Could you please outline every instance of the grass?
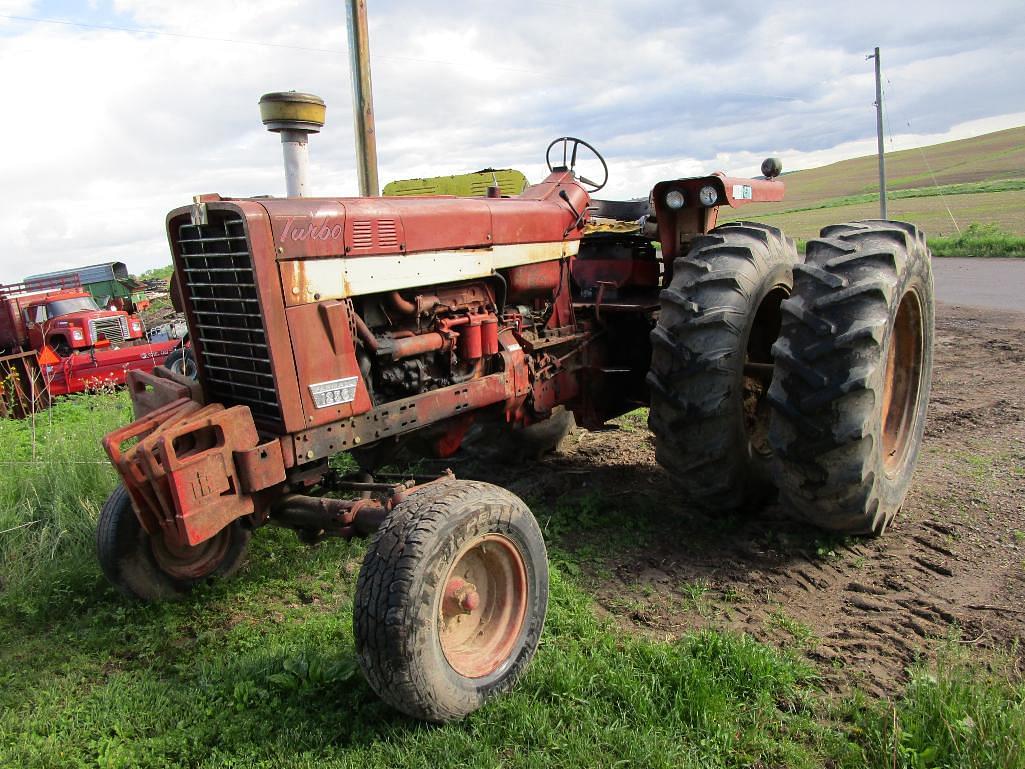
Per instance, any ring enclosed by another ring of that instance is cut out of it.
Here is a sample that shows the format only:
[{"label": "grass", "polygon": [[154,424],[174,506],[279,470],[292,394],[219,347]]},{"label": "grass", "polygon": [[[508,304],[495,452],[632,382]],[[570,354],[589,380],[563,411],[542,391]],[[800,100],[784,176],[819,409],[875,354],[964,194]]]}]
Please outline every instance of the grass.
[{"label": "grass", "polygon": [[[929,236],[935,255],[987,255],[1010,256],[1020,254],[1022,240],[1014,244],[1002,239],[960,241],[956,236],[970,224],[997,227],[1009,237],[1025,238],[1025,152],[1025,126],[967,139],[887,154],[888,190],[888,217],[915,223]],[[783,175],[786,191],[784,201],[720,211],[720,221],[751,219],[781,226],[790,236],[804,241],[817,236],[822,227],[839,222],[879,218],[877,158],[871,155]]]},{"label": "grass", "polygon": [[973,662],[967,647],[952,645],[941,652],[937,667],[942,673],[918,669],[913,675],[904,697],[887,711],[883,703],[852,702],[847,705],[847,716],[855,726],[853,732],[863,746],[865,762],[870,766],[900,766],[925,769],[929,767],[948,767],[960,769],[982,769],[1025,766],[1025,686],[1007,683],[1015,674],[1011,657],[999,657],[988,667]]},{"label": "grass", "polygon": [[100,504],[115,486],[115,476],[99,445],[100,436],[130,420],[131,410],[125,394],[102,393],[58,399],[53,408],[32,421],[0,420],[0,548],[0,606],[16,604],[30,614],[80,596],[84,588],[96,588],[100,577],[90,556]]},{"label": "grass", "polygon": [[[574,767],[1021,767],[1025,732],[1025,689],[1008,666],[981,664],[955,645],[936,670],[918,670],[903,696],[893,703],[856,694],[840,698],[823,692],[815,667],[801,655],[802,627],[779,612],[796,640],[793,652],[760,645],[747,636],[705,631],[667,643],[634,636],[597,617],[576,576],[595,550],[573,546],[578,525],[621,528],[618,520],[588,521],[612,513],[600,500],[532,500],[539,519],[547,524],[553,558],[552,603],[539,654],[518,688],[460,723],[437,727],[413,723],[380,704],[356,670],[351,637],[351,596],[365,543],[333,541],[308,549],[284,529],[261,530],[239,578],[200,589],[183,603],[148,606],[127,604],[103,584],[94,561],[92,532],[97,509],[113,484],[113,474],[100,461],[99,435],[129,418],[126,397],[111,395],[65,399],[37,423],[35,459],[28,422],[0,423],[0,444],[6,461],[30,461],[0,476],[0,578],[0,766],[23,767]],[[692,598],[699,602],[708,587],[695,582]]]},{"label": "grass", "polygon": [[960,234],[950,237],[929,238],[929,245],[934,256],[1003,257],[1025,258],[1025,236],[1013,235],[1003,231],[995,225],[972,224]]},{"label": "grass", "polygon": [[[888,201],[918,198],[943,197],[985,193],[995,193],[1025,190],[1025,179],[1004,180],[932,186],[906,189],[888,190],[887,197]],[[824,199],[799,207],[788,208],[781,211],[773,211],[768,215],[775,216],[851,206],[868,203],[877,203],[879,199],[879,192],[874,192]]]},{"label": "grass", "polygon": [[[984,225],[975,223],[970,225],[958,235],[947,237],[927,237],[928,245],[934,257],[1025,258],[1025,236],[1012,235],[993,224]],[[807,240],[798,238],[795,243],[800,254],[805,254],[807,249]]]},{"label": "grass", "polygon": [[[1025,126],[971,138],[902,151],[886,153],[888,187],[891,192],[958,185],[988,184],[1025,179]],[[878,169],[876,156],[872,154],[811,169],[784,174],[782,178],[786,185],[786,197],[782,202],[757,207],[767,211],[778,211],[816,205],[822,201],[850,196],[869,195],[878,190]],[[1025,222],[1020,222],[1016,234],[1025,234]]]}]

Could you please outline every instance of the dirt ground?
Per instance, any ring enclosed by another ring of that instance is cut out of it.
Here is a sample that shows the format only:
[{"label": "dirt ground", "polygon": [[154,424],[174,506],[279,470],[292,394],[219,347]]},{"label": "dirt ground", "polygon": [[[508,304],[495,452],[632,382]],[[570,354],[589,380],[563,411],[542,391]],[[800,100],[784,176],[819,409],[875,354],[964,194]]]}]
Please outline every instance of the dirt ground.
[{"label": "dirt ground", "polygon": [[917,659],[929,658],[942,640],[951,637],[980,648],[1012,648],[1025,629],[1025,315],[940,305],[937,318],[934,383],[925,440],[912,490],[894,526],[879,539],[840,539],[788,520],[780,506],[717,519],[689,510],[655,460],[650,437],[642,419],[627,417],[615,429],[598,433],[580,431],[568,440],[564,453],[516,467],[456,467],[456,473],[501,483],[554,513],[538,516],[556,547],[574,552],[572,564],[583,564],[581,578],[590,583],[600,610],[631,630],[666,638],[707,626],[742,631],[764,641],[798,649],[819,664],[827,684],[840,690],[854,684],[873,694],[893,694],[906,678],[906,668]]}]

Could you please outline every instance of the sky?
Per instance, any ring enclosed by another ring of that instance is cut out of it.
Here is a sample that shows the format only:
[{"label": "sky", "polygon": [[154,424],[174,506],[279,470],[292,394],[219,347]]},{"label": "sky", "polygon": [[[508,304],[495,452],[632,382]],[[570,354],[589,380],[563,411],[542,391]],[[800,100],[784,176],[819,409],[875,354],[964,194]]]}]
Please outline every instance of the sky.
[{"label": "sky", "polygon": [[[790,171],[875,152],[873,46],[882,47],[888,152],[1025,124],[1025,18],[1019,0],[862,2],[699,2],[657,0],[367,0],[381,180],[467,172],[490,166],[520,168],[532,182],[544,178],[544,148],[555,136],[576,135],[596,146],[608,160],[611,178],[600,198],[644,197],[656,181],[722,170],[739,175],[755,175],[764,156],[779,156]],[[133,273],[170,263],[163,227],[166,212],[207,191],[236,196],[285,193],[279,144],[260,124],[257,102],[264,92],[293,89],[318,94],[328,103],[326,127],[310,140],[312,195],[357,194],[344,3],[338,0],[0,0],[0,234],[0,281],[11,282],[33,273],[106,261],[125,261]]]}]

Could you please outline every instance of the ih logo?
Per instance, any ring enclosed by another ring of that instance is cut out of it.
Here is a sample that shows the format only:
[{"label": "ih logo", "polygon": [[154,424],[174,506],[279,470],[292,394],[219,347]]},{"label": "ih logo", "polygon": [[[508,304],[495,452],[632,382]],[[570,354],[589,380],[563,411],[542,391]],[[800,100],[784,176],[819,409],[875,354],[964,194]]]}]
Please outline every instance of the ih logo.
[{"label": "ih logo", "polygon": [[212,494],[214,492],[209,475],[201,470],[197,470],[191,484],[192,499],[197,501]]},{"label": "ih logo", "polygon": [[222,496],[224,492],[231,488],[231,482],[225,469],[223,461],[220,457],[209,457],[203,461],[197,462],[195,466],[189,468],[181,486],[189,497],[192,504],[207,504],[204,500],[210,497]]},{"label": "ih logo", "polygon": [[344,233],[344,228],[342,224],[334,219],[319,220],[309,216],[290,216],[285,218],[285,222],[279,235],[279,241],[284,242],[323,241],[341,239]]}]

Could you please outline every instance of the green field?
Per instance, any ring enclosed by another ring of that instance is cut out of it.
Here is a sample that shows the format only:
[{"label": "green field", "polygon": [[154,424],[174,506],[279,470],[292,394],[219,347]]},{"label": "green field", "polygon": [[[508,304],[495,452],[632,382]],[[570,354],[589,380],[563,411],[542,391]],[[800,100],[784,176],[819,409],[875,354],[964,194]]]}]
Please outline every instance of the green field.
[{"label": "green field", "polygon": [[[1025,126],[972,138],[887,154],[888,218],[916,223],[930,238],[955,236],[973,224],[994,227],[1007,235],[1025,237]],[[720,220],[752,219],[780,226],[790,235],[803,241],[817,236],[821,227],[838,222],[879,217],[877,157],[866,156],[807,170],[783,174],[787,198],[782,202],[721,211]],[[1017,245],[1025,247],[1025,239]]]},{"label": "green field", "polygon": [[704,631],[668,643],[635,636],[594,615],[582,566],[589,555],[570,546],[581,528],[648,541],[662,531],[643,501],[611,504],[585,497],[530,502],[547,531],[553,564],[552,606],[539,653],[519,688],[461,723],[433,728],[396,715],[376,699],[356,670],[352,646],[352,592],[365,544],[332,541],[310,550],[284,529],[261,530],[239,579],[204,588],[179,605],[138,606],[125,602],[103,583],[92,553],[96,512],[115,480],[98,447],[98,437],[130,416],[124,393],[65,399],[35,423],[0,421],[0,452],[7,469],[0,477],[0,761],[3,767],[505,767],[1014,767],[1025,763],[1025,692],[1002,658],[969,659],[976,648],[951,642],[936,668],[915,670],[903,695],[894,702],[872,699],[856,691],[828,691],[799,643],[784,650],[758,644],[747,636]]}]

